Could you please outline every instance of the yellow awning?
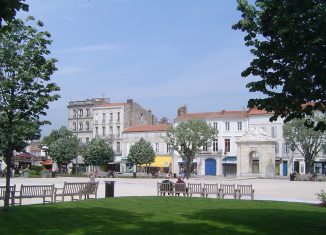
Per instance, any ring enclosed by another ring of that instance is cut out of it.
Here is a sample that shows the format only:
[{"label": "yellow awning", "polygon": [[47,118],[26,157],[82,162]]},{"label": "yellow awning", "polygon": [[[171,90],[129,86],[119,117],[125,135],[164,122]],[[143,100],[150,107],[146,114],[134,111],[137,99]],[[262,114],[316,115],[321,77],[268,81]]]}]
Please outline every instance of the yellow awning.
[{"label": "yellow awning", "polygon": [[[152,167],[169,167],[172,161],[172,157],[170,156],[156,156],[154,162],[147,166]],[[143,166],[145,166],[144,164]]]}]

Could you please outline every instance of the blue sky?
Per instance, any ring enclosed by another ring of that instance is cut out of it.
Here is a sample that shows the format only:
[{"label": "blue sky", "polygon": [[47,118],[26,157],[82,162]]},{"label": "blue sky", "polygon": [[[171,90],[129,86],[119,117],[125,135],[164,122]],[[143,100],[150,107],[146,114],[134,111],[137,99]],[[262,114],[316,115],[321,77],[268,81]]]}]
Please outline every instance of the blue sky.
[{"label": "blue sky", "polygon": [[[52,57],[58,59],[58,71],[53,75],[53,79],[61,88],[59,101],[50,104],[46,119],[52,122],[51,126],[43,127],[42,135],[47,135],[51,130],[67,124],[67,106],[69,101],[100,97],[108,97],[113,102],[123,102],[130,97],[147,109],[151,109],[158,118],[165,116],[171,121],[176,115],[176,111],[179,106],[186,104],[189,112],[202,112],[223,110],[242,110],[246,108],[248,99],[254,97],[245,86],[249,80],[241,77],[240,73],[248,66],[252,57],[248,48],[244,47],[243,33],[232,30],[231,26],[240,19],[240,14],[236,9],[236,0],[45,0],[26,0],[30,7],[29,14],[44,22],[44,29],[51,33],[53,42],[51,46]],[[27,13],[19,13],[18,16],[24,17]]]}]

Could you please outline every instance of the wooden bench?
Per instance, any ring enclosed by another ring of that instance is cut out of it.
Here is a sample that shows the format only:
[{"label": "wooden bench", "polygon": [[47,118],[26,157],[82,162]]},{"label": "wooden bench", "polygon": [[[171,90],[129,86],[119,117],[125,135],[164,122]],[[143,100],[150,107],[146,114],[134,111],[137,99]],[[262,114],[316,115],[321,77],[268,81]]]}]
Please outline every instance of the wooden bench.
[{"label": "wooden bench", "polygon": [[157,195],[160,196],[165,196],[166,194],[169,195],[173,196],[173,186],[172,182],[163,183],[157,182]]},{"label": "wooden bench", "polygon": [[[14,201],[16,189],[16,185],[12,185],[14,186],[9,186],[10,195],[11,203],[12,207],[14,205]],[[6,186],[0,186],[0,200],[4,200],[5,198],[5,196]]]},{"label": "wooden bench", "polygon": [[[15,199],[19,199],[19,205],[22,205],[22,199],[25,198],[41,198],[43,199],[43,203],[48,202],[53,202],[54,184],[50,185],[21,185],[20,191],[15,191],[19,194],[17,195],[15,195]],[[46,198],[50,198],[50,200],[46,202]]]},{"label": "wooden bench", "polygon": [[214,184],[209,184],[205,183],[204,182],[203,187],[204,196],[207,198],[209,194],[216,196],[216,198],[219,198],[219,192],[218,183]]},{"label": "wooden bench", "polygon": [[186,183],[175,183],[173,184],[174,194],[176,196],[180,196],[180,192],[181,193],[185,196],[187,195],[187,190]]},{"label": "wooden bench", "polygon": [[[74,183],[64,182],[64,184],[63,188],[55,188],[54,191],[54,202],[60,201],[64,202],[64,198],[67,197],[71,197],[71,201],[81,199],[85,195],[85,199],[90,197],[88,196],[93,195],[96,200],[97,196],[98,182],[84,182]],[[56,199],[61,196],[61,200]],[[73,198],[78,196],[78,199]]]},{"label": "wooden bench", "polygon": [[200,196],[201,197],[205,196],[204,195],[203,189],[201,183],[188,183],[188,195],[192,197],[193,194],[199,194]]},{"label": "wooden bench", "polygon": [[220,187],[219,192],[220,198],[224,199],[225,196],[231,196],[235,199],[236,199],[237,191],[235,187],[235,184],[221,184]]},{"label": "wooden bench", "polygon": [[238,183],[237,188],[238,199],[241,199],[242,196],[250,196],[252,201],[254,198],[254,191],[256,190],[252,189],[252,185],[251,184],[249,185],[239,185]]}]

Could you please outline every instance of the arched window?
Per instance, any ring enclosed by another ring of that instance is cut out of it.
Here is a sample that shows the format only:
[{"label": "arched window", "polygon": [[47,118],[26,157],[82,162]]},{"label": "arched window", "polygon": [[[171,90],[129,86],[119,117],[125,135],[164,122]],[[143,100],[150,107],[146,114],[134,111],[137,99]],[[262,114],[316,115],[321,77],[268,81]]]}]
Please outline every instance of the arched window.
[{"label": "arched window", "polygon": [[73,122],[73,130],[77,130],[77,126],[76,122]]},{"label": "arched window", "polygon": [[79,130],[83,130],[83,123],[81,121],[79,124]]},{"label": "arched window", "polygon": [[73,117],[77,117],[77,110],[75,108],[73,111]]},{"label": "arched window", "polygon": [[86,123],[86,130],[89,130],[90,128],[90,124],[88,120]]}]

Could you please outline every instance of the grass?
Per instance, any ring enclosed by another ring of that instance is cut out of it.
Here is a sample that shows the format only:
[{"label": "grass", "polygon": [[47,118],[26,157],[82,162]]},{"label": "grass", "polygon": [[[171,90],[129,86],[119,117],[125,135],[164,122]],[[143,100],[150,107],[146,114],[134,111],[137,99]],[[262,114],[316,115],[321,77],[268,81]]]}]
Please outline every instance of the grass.
[{"label": "grass", "polygon": [[8,214],[0,210],[0,234],[35,234],[50,235],[77,234],[81,235],[88,234],[140,234],[144,235],[153,234],[189,234],[193,235],[206,234],[279,234],[324,234],[326,230],[326,208],[322,208],[316,205],[297,203],[264,201],[228,200],[175,197],[123,197],[102,199],[41,205],[18,206],[12,207]]}]

